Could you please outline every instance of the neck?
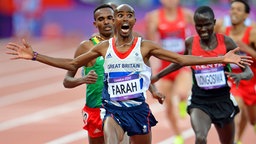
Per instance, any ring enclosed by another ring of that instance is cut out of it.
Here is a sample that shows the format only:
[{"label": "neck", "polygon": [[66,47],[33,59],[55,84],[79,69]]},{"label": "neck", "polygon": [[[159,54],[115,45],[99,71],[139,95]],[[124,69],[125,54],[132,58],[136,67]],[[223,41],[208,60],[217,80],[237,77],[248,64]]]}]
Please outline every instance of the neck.
[{"label": "neck", "polygon": [[246,27],[244,23],[240,24],[232,24],[232,28],[231,33],[235,35],[235,34],[239,34],[243,33]]},{"label": "neck", "polygon": [[116,37],[116,42],[115,43],[117,47],[129,46],[132,45],[134,38],[134,37],[135,36],[131,35],[127,37],[121,37],[123,36],[119,37]]},{"label": "neck", "polygon": [[107,36],[100,34],[99,37],[101,40],[107,40],[111,38],[113,36],[111,35]]},{"label": "neck", "polygon": [[178,7],[170,7],[172,8],[165,7],[164,10],[165,11],[165,15],[170,16],[176,16]]},{"label": "neck", "polygon": [[209,47],[213,45],[214,42],[215,44],[216,40],[215,33],[214,33],[208,38],[210,39],[204,39],[206,40],[201,39],[201,44],[205,45],[205,46]]}]

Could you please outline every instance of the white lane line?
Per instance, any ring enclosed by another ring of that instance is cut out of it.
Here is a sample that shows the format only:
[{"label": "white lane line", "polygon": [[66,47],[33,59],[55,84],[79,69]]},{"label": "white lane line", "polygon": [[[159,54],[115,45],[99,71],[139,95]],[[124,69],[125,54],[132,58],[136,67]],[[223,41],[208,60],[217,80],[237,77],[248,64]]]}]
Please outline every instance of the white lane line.
[{"label": "white lane line", "polygon": [[47,144],[65,144],[73,142],[78,140],[87,138],[87,131],[83,130],[79,131],[78,131],[74,133],[72,133],[68,135],[66,135],[57,139],[51,141],[46,143]]},{"label": "white lane line", "polygon": [[43,120],[53,117],[55,117],[58,115],[64,114],[81,108],[84,103],[84,99],[80,99],[78,100],[77,100],[64,104],[54,107],[46,109],[47,110],[40,111],[24,116],[14,119],[3,122],[0,123],[0,131],[8,130],[9,129],[24,125],[31,123],[37,122]]},{"label": "white lane line", "polygon": [[[47,144],[65,144],[73,142],[78,140],[83,139],[87,137],[87,131],[83,130],[81,131],[80,131],[66,135],[59,138],[58,138],[46,143]],[[150,108],[152,112],[153,113],[157,113],[163,111],[164,111],[164,106],[158,103],[152,103],[151,105],[150,103]]]},{"label": "white lane line", "polygon": [[32,88],[27,90],[27,88],[25,91],[8,95],[3,97],[0,97],[0,107],[1,107],[17,103],[22,102],[28,100],[34,99],[40,97],[45,96],[49,94],[55,93],[60,91],[65,90],[65,89],[60,82],[55,82],[57,83],[54,83],[43,86]]},{"label": "white lane line", "polygon": [[[39,68],[37,69],[24,72],[18,72],[15,74],[9,75],[3,76],[5,77],[0,77],[0,81],[3,83],[0,83],[0,88],[6,87],[14,85],[18,85],[31,82],[40,80],[52,77],[59,76],[62,74],[64,79],[64,74],[57,71],[56,72],[51,69],[54,69],[50,67],[48,68]],[[60,82],[59,82],[60,84],[62,83]]]}]

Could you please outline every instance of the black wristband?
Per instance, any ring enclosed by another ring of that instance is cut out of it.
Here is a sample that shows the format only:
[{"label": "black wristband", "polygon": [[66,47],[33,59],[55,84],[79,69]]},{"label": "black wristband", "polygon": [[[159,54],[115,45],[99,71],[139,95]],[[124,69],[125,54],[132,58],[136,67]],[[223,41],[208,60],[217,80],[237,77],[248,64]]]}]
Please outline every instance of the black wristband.
[{"label": "black wristband", "polygon": [[38,53],[34,51],[33,50],[33,55],[32,60],[35,61],[37,57]]}]

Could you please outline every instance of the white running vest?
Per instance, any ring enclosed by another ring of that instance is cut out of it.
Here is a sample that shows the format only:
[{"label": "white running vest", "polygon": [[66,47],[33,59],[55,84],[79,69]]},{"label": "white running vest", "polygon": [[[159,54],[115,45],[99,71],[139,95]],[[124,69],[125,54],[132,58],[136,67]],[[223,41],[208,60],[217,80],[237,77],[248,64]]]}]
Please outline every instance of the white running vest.
[{"label": "white running vest", "polygon": [[109,47],[106,53],[105,57],[104,68],[106,79],[108,83],[108,93],[111,101],[126,101],[132,99],[141,97],[146,95],[146,90],[148,90],[150,83],[151,72],[151,68],[144,63],[140,48],[141,44],[141,39],[139,36],[138,39],[133,49],[128,56],[124,58],[120,58],[120,56],[114,50],[113,43],[113,38],[109,39]]}]

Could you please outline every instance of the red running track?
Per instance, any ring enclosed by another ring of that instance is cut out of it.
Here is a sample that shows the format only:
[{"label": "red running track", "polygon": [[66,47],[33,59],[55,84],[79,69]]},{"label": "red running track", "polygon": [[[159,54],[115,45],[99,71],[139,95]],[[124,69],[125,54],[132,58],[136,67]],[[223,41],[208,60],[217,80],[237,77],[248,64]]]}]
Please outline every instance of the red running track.
[{"label": "red running track", "polygon": [[[0,40],[1,53],[0,60],[0,65],[1,69],[0,74],[0,131],[0,143],[3,144],[81,144],[87,144],[86,131],[81,130],[83,125],[81,114],[81,109],[84,105],[84,101],[85,86],[80,86],[73,89],[65,89],[62,84],[66,71],[59,69],[50,67],[36,62],[21,60],[17,60],[11,61],[9,55],[5,54],[6,51],[5,46],[11,39]],[[37,39],[29,40],[34,48],[34,50],[44,54],[56,57],[63,57],[72,58],[76,48],[82,39],[75,38],[65,38],[61,39]],[[173,132],[166,119],[163,105],[158,104],[156,101],[149,97],[148,102],[155,116],[159,122],[156,127],[152,128],[153,134],[153,144],[171,144],[173,136]],[[192,144],[194,140],[194,136],[190,125],[189,118],[188,115],[185,119],[180,119],[179,123],[182,129],[186,144]],[[255,135],[251,126],[249,126],[246,131],[243,140],[243,144],[253,144],[256,140]],[[208,144],[218,144],[218,138],[213,126],[208,137]],[[12,39],[17,42],[19,41]]]}]

